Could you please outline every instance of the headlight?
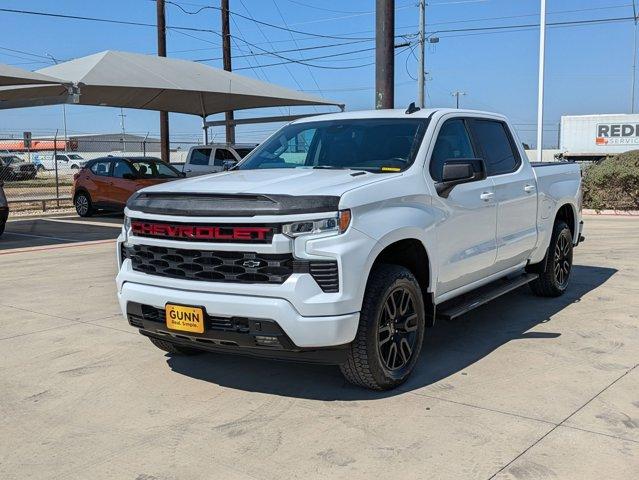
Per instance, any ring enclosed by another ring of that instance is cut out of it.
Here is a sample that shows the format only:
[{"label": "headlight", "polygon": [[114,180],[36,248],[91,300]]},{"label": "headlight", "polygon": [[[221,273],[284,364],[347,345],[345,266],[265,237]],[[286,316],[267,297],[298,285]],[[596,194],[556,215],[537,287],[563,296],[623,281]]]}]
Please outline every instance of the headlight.
[{"label": "headlight", "polygon": [[131,219],[126,214],[124,217],[123,229],[124,237],[124,241],[127,242],[128,238],[128,233],[131,228]]},{"label": "headlight", "polygon": [[290,237],[297,237],[302,235],[315,234],[330,232],[334,232],[338,234],[344,233],[347,230],[351,220],[351,214],[350,210],[342,210],[335,215],[330,217],[314,220],[302,221],[284,225],[283,228],[283,233]]}]

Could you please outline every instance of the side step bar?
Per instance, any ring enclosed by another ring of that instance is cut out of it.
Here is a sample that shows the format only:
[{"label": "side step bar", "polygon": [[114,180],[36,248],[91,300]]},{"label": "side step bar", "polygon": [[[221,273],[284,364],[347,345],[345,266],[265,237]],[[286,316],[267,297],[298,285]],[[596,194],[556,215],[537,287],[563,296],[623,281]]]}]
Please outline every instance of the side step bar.
[{"label": "side step bar", "polygon": [[469,311],[524,285],[538,278],[538,274],[524,273],[513,277],[508,277],[496,281],[448,301],[444,302],[436,307],[436,318],[443,320],[451,320],[464,314]]}]

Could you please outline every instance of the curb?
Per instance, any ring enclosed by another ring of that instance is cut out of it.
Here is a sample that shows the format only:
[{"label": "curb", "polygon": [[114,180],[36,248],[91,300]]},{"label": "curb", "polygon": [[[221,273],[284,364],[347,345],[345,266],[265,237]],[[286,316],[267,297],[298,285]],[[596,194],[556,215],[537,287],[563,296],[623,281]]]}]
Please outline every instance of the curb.
[{"label": "curb", "polygon": [[607,209],[601,210],[587,209],[583,209],[582,213],[586,215],[597,215],[620,216],[639,216],[639,210],[619,210]]}]

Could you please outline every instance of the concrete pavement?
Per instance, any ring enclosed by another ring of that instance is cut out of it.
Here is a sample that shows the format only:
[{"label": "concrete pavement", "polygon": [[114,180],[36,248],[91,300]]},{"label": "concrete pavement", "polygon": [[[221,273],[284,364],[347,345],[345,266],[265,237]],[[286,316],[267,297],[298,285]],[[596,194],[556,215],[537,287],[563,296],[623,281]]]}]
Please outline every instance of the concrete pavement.
[{"label": "concrete pavement", "polygon": [[349,386],[334,367],[302,365],[212,354],[195,357],[171,357],[156,349],[121,318],[115,296],[114,228],[103,226],[106,243],[45,242],[34,250],[0,250],[0,479],[285,479],[362,479],[385,478],[422,479],[635,479],[639,470],[639,280],[638,268],[639,218],[586,217],[586,242],[575,251],[575,268],[569,292],[559,299],[538,299],[524,288],[474,311],[454,323],[441,323],[429,331],[419,367],[409,382],[396,392],[374,393]]}]

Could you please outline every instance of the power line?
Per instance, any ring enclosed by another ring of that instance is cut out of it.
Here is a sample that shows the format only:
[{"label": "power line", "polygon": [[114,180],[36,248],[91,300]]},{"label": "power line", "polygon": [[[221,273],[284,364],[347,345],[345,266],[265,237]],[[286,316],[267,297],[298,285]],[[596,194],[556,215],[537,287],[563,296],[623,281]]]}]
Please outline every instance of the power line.
[{"label": "power line", "polygon": [[[357,40],[357,41],[337,43],[332,44],[320,45],[290,49],[270,51],[267,53],[262,52],[260,53],[252,53],[241,55],[234,55],[233,57],[234,59],[241,58],[261,56],[265,56],[269,55],[276,54],[306,51],[327,48],[356,44],[366,42],[367,44],[371,40]],[[202,62],[209,61],[213,61],[220,60],[222,57],[216,57],[212,58],[195,59],[192,61]],[[182,52],[186,52],[186,50]]]},{"label": "power line", "polygon": [[[482,21],[503,20],[519,18],[533,17],[537,17],[540,13],[531,13],[529,14],[524,14],[507,16],[491,17],[487,17],[472,19],[468,19],[429,23],[430,26],[437,25],[442,25],[462,23],[468,23]],[[576,13],[588,11],[603,10],[632,7],[632,4],[623,4],[621,5],[617,5],[602,7],[595,7],[548,12],[548,15],[554,15],[570,13]]]},{"label": "power line", "polygon": [[[308,66],[310,65],[305,62],[322,59],[331,58],[333,57],[358,53],[375,50],[375,47],[368,48],[355,50],[348,52],[343,52],[314,57],[297,60],[293,59],[293,60],[290,59],[284,62],[274,63],[260,66],[264,67],[270,66],[283,65],[293,63],[297,63]],[[322,68],[326,68],[325,66],[321,66]]]},{"label": "power line", "polygon": [[[288,67],[285,68],[289,76],[297,86],[298,90],[302,88],[301,84],[294,75]],[[269,45],[273,48],[273,46],[270,42],[270,40],[264,32],[259,24],[256,24],[257,27],[260,33],[264,38]],[[241,0],[240,0],[241,4],[250,16],[250,12]],[[264,68],[255,61],[255,63],[262,72],[264,72]],[[280,107],[280,112],[284,113],[283,107]],[[231,17],[235,25],[236,23],[235,18]],[[314,109],[317,111],[317,107],[315,105]],[[250,52],[253,53],[253,51],[249,49]],[[244,41],[243,38],[239,40]],[[239,26],[238,29],[239,32]]]},{"label": "power line", "polygon": [[[294,33],[321,38],[326,38],[343,40],[358,39],[369,39],[367,38],[344,37],[332,35],[321,34],[292,29],[255,19],[251,16],[247,16],[239,13],[230,11],[230,15],[248,20],[254,23],[289,32]],[[204,6],[194,12],[191,12],[185,9],[178,3],[171,1],[165,2],[176,7],[186,14],[191,15],[196,15],[206,9],[219,10],[221,8],[214,6]],[[148,0],[152,2],[156,0]]]},{"label": "power line", "polygon": [[[0,8],[0,12],[20,14],[68,19],[75,20],[91,21],[96,22],[114,24],[119,24],[133,26],[140,26],[157,28],[156,24],[113,19],[107,19],[103,18],[61,14],[56,13],[35,11]],[[173,26],[169,28],[176,30],[192,31],[201,32],[212,33],[220,35],[218,32],[208,29],[195,28],[189,27]]]},{"label": "power line", "polygon": [[301,2],[294,0],[286,0],[290,3],[296,4],[305,7],[323,11],[327,11],[332,13],[351,14],[360,14],[367,13],[369,12],[357,11],[345,11],[335,10],[319,7],[309,4]]},{"label": "power line", "polygon": [[[321,90],[316,78],[309,65],[305,66],[315,85],[320,92],[321,95],[324,96],[324,94]],[[288,27],[287,23],[276,1],[277,0],[272,0],[274,5],[282,20],[285,26]],[[294,42],[295,46],[298,48],[298,52],[301,58],[301,54],[299,51],[299,45],[294,39],[292,32],[288,32]],[[240,1],[244,7],[244,0],[240,0]]]},{"label": "power line", "polygon": [[[330,66],[307,64],[306,61],[315,60],[322,58],[326,58],[334,55],[328,55],[326,56],[318,57],[311,59],[306,59],[303,61],[292,60],[294,61],[281,62],[263,65],[260,65],[260,67],[268,67],[282,65],[289,63],[296,63],[304,65],[308,65],[314,68],[334,70],[339,70],[354,69],[374,65],[375,63],[374,61],[369,63],[359,65],[341,66],[343,67],[335,66]],[[397,56],[406,51],[410,48],[410,45],[401,50],[397,51],[394,56]],[[247,67],[235,69],[240,70],[246,69]],[[373,48],[366,50],[375,50]],[[356,51],[352,51],[354,52],[349,53],[356,53]],[[340,55],[342,54],[335,54]]]}]

